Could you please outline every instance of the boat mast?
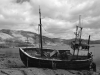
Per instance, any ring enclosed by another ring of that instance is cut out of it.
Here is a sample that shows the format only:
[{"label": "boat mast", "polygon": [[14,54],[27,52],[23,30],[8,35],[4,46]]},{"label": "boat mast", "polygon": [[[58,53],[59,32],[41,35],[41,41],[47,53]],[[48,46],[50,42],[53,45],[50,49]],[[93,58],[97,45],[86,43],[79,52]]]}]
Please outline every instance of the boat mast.
[{"label": "boat mast", "polygon": [[41,11],[39,6],[39,17],[40,25],[39,23],[40,29],[40,49],[41,51],[40,52],[42,57],[42,48],[43,50],[42,41],[42,30],[41,17]]},{"label": "boat mast", "polygon": [[79,44],[78,51],[77,54],[77,58],[79,53],[79,48],[81,45],[82,38],[81,40],[82,33],[81,20],[81,15],[79,15],[79,26],[78,26],[80,29],[78,33],[79,37],[78,36]]},{"label": "boat mast", "polygon": [[75,44],[78,39],[80,45],[81,43],[81,37],[82,33],[81,20],[81,15],[79,15],[79,24],[80,25],[76,26],[76,31],[75,36],[76,34],[75,40]]},{"label": "boat mast", "polygon": [[81,21],[81,15],[79,15],[79,23],[80,27],[79,25],[80,29],[79,38],[79,43],[81,46],[81,40],[82,42],[81,38],[82,32]]},{"label": "boat mast", "polygon": [[[78,45],[77,57],[78,59],[79,49],[80,45],[81,47],[81,41],[82,41],[81,37],[82,33],[81,20],[81,15],[79,15],[79,24],[80,25],[76,26],[76,29],[75,36],[76,34],[75,39],[75,43],[74,41],[75,45],[76,46],[77,43]],[[75,46],[74,49],[73,54],[73,58],[75,53],[76,48]]]},{"label": "boat mast", "polygon": [[90,40],[90,36],[89,34],[88,43],[88,55],[89,53],[89,48]]}]

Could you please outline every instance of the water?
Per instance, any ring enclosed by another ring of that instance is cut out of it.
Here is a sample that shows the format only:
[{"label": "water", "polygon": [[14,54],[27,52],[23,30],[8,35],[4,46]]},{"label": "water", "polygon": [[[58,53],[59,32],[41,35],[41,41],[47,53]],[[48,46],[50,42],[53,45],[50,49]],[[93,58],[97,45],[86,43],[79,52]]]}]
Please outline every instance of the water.
[{"label": "water", "polygon": [[100,67],[100,44],[95,44],[91,46],[95,46],[90,48],[90,52],[92,52],[94,61],[97,65],[98,66]]}]

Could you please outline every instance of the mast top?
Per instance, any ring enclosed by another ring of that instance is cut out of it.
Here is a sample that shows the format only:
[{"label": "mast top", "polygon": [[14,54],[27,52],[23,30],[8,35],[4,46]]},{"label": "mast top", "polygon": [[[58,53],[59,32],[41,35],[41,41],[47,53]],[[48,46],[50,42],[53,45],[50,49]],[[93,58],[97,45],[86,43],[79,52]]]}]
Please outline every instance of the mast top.
[{"label": "mast top", "polygon": [[39,5],[39,15],[41,19],[41,10]]}]

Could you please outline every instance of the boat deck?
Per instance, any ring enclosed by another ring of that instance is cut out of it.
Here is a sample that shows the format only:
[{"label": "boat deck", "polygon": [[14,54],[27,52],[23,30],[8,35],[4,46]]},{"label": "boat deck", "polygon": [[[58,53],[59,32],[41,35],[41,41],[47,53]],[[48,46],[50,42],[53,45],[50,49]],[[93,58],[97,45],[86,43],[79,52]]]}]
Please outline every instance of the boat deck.
[{"label": "boat deck", "polygon": [[[55,50],[47,49],[43,49],[42,53],[43,51],[42,56],[42,58],[47,59],[51,59],[64,60],[74,60],[76,59],[80,60],[84,60],[89,58],[89,56],[84,55],[86,56],[82,56],[78,55],[80,56],[75,55],[73,56],[70,52],[69,50]],[[33,49],[25,49],[24,51],[31,56],[41,58],[41,54],[39,49],[35,48],[31,48]]]}]

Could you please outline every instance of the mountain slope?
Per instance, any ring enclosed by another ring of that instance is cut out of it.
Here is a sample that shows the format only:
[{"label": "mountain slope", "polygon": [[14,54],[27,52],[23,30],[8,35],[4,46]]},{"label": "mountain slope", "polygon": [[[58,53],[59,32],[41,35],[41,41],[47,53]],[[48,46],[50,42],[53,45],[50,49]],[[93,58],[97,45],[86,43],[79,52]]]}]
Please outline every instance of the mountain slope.
[{"label": "mountain slope", "polygon": [[[27,46],[38,45],[39,43],[39,35],[35,33],[32,32],[19,30],[20,31],[15,30],[4,29],[0,30],[0,46],[3,47],[14,47]],[[70,44],[72,40],[73,41],[75,39],[68,39],[70,40],[55,38],[51,38],[44,36],[43,37],[42,41],[43,39],[43,45],[56,45],[61,44],[59,45],[63,44],[61,45],[66,44]],[[96,40],[94,41],[89,42],[92,44],[100,44],[100,40]],[[87,42],[87,40],[83,40],[81,41]]]},{"label": "mountain slope", "polygon": [[[6,29],[2,29],[1,31],[0,29],[0,40],[1,44],[5,45],[9,47],[14,46],[21,46],[32,45],[39,44],[39,35],[35,33],[27,31],[23,31],[21,30],[19,31]],[[43,44],[46,45],[54,45],[62,42],[59,40],[61,39],[49,38],[45,36],[43,36]]]}]

